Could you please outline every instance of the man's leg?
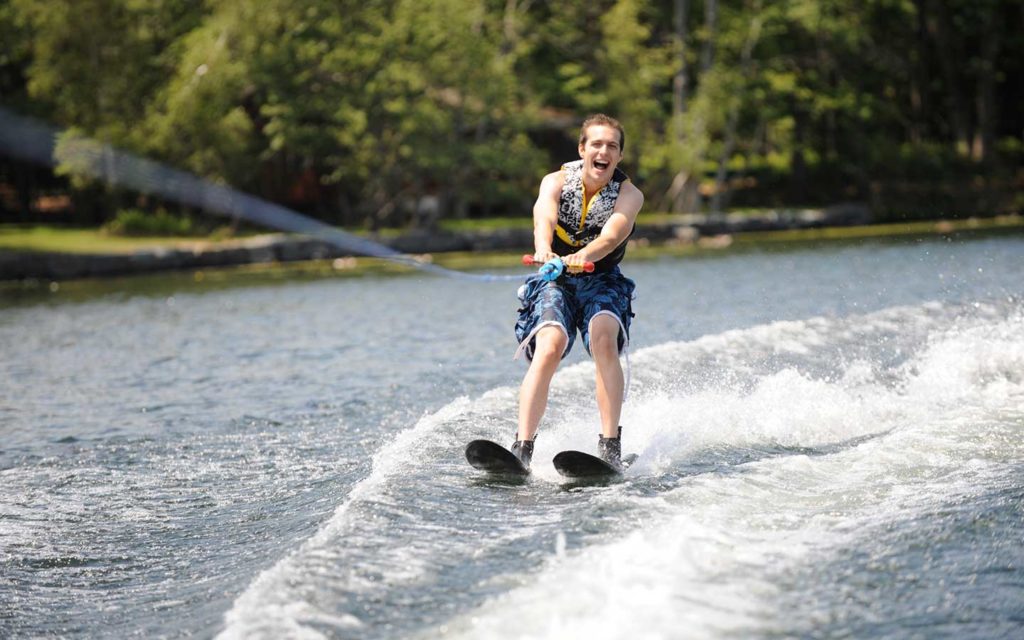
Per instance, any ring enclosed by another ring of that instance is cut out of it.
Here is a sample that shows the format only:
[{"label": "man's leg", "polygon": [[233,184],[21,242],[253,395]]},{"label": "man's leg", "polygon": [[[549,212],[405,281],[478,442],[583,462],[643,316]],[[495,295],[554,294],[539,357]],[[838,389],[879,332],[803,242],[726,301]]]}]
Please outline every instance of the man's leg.
[{"label": "man's leg", "polygon": [[532,361],[520,388],[518,432],[517,440],[533,440],[547,405],[550,383],[559,364],[568,341],[565,333],[560,326],[550,325],[541,328],[536,335]]},{"label": "man's leg", "polygon": [[596,368],[596,397],[602,424],[602,435],[607,438],[618,437],[620,420],[624,394],[624,378],[618,351],[619,322],[615,317],[606,313],[601,313],[593,317],[590,323],[589,333],[590,349]]}]

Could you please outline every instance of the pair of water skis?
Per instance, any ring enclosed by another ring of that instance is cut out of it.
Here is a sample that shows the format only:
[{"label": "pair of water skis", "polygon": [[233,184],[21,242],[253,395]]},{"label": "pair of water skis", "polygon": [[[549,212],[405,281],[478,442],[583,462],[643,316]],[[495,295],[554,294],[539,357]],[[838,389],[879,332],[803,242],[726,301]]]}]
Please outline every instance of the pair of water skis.
[{"label": "pair of water skis", "polygon": [[[569,450],[558,453],[553,460],[554,467],[561,475],[575,480],[602,479],[614,478],[621,475],[637,458],[636,454],[624,455],[620,466],[614,465],[598,457],[583,452]],[[523,465],[519,458],[505,447],[489,440],[474,440],[467,445],[465,455],[470,465],[491,475],[500,476],[527,476],[530,472],[529,468]]]}]

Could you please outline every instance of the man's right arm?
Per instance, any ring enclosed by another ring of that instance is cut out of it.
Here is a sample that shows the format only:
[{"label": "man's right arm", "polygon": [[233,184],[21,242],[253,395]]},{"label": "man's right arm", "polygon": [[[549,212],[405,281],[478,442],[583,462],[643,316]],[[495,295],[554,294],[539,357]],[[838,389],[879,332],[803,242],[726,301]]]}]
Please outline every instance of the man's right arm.
[{"label": "man's right arm", "polygon": [[546,175],[541,183],[538,197],[533,210],[535,255],[534,260],[540,262],[545,262],[557,256],[551,250],[558,218],[558,206],[561,193],[563,178],[563,172],[559,171]]}]

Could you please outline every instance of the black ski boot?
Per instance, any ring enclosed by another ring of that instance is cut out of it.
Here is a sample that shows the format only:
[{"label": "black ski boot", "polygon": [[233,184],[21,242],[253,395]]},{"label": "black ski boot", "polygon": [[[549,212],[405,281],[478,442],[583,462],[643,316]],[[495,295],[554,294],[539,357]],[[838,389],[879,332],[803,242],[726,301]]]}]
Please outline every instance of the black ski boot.
[{"label": "black ski boot", "polygon": [[598,449],[599,457],[619,470],[622,466],[621,459],[621,439],[622,427],[618,426],[618,436],[606,438],[602,434],[599,438]]},{"label": "black ski boot", "polygon": [[534,441],[532,440],[526,441],[518,440],[511,446],[511,451],[521,462],[525,468],[529,469],[531,463],[534,447]]}]

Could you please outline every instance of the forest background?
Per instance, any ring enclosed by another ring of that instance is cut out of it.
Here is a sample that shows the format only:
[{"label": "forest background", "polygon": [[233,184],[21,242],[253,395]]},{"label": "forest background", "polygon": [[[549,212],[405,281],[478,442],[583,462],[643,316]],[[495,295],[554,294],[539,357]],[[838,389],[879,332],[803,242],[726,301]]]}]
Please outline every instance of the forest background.
[{"label": "forest background", "polygon": [[[56,148],[85,135],[349,228],[434,227],[440,220],[528,216],[539,178],[576,154],[576,134],[583,115],[604,111],[622,120],[627,132],[623,167],[648,196],[645,210],[674,213],[749,207],[814,207],[846,202],[864,203],[877,221],[995,215],[1024,209],[1024,4],[1014,0],[381,0],[0,0],[0,105],[66,130]],[[101,225],[129,211],[173,218],[195,214],[152,196],[115,190],[75,175],[71,167],[39,168],[0,154],[0,222]]]}]

